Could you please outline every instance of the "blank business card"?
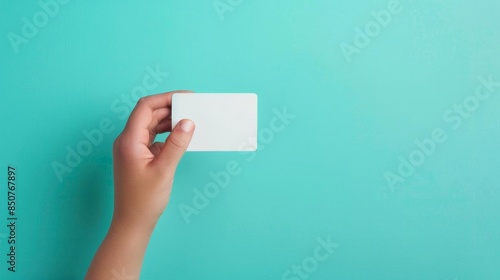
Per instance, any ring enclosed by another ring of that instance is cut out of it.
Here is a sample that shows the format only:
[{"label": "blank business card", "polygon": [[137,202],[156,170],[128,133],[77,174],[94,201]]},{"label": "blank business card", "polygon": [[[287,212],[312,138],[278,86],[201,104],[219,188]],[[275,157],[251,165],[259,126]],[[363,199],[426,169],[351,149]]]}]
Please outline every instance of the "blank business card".
[{"label": "blank business card", "polygon": [[182,119],[189,119],[193,121],[196,127],[194,134],[187,151],[255,151],[257,148],[257,95],[253,93],[198,93],[194,94],[174,94],[172,97],[172,128]]}]

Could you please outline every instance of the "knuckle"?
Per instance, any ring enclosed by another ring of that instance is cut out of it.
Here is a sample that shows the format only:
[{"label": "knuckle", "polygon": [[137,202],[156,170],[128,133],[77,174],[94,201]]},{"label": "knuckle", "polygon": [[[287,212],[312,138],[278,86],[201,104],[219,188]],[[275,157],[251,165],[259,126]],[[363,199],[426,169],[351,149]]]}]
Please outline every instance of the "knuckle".
[{"label": "knuckle", "polygon": [[127,148],[128,146],[130,141],[122,134],[120,134],[115,140],[113,143],[113,153],[118,156],[121,156],[125,154],[125,152],[129,149]]},{"label": "knuckle", "polygon": [[121,139],[121,135],[120,135],[114,140],[113,145],[113,152],[116,152],[119,148]]},{"label": "knuckle", "polygon": [[123,149],[122,141],[118,138],[114,141],[113,146],[113,154],[115,155],[119,155],[123,152],[121,152]]},{"label": "knuckle", "polygon": [[137,104],[141,104],[145,102],[146,100],[146,98],[145,97],[141,97],[137,100]]},{"label": "knuckle", "polygon": [[147,104],[147,97],[142,97],[138,99],[136,105],[136,107],[142,106],[146,106]]},{"label": "knuckle", "polygon": [[171,138],[170,136],[168,142],[170,147],[175,150],[184,150],[186,149],[186,145],[182,139],[181,137],[173,136]]}]

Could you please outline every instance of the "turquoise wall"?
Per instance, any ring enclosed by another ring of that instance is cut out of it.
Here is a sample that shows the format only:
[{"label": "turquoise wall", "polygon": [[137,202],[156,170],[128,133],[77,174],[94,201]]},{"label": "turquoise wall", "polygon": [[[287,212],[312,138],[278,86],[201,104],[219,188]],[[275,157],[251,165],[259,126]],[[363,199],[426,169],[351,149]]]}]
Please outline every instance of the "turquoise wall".
[{"label": "turquoise wall", "polygon": [[[1,127],[0,172],[0,279],[81,279],[111,220],[113,199],[111,144],[123,127],[130,109],[139,96],[178,89],[189,89],[199,92],[256,92],[259,96],[259,150],[255,153],[187,153],[178,169],[172,198],[153,235],[144,262],[142,279],[433,279],[437,280],[500,279],[500,172],[500,83],[499,1],[445,0],[282,1],[242,0],[100,2],[40,0],[42,1],[0,1],[0,96]],[[16,167],[16,273],[9,272],[8,183],[7,166]],[[241,171],[207,198],[205,186],[235,161]],[[143,87],[143,79],[155,80],[154,86]],[[116,268],[117,279],[126,279],[121,268]],[[98,135],[90,141],[87,134]]]}]

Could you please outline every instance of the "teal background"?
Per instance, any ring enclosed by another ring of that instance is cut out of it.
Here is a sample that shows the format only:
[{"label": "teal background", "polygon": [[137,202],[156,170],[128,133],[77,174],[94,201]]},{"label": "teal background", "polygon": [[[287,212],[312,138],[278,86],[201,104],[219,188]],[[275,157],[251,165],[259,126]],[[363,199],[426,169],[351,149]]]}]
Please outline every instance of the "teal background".
[{"label": "teal background", "polygon": [[[297,116],[267,143],[262,142],[254,160],[247,161],[248,153],[187,153],[178,169],[172,198],[154,233],[145,258],[141,279],[282,279],[284,272],[313,254],[317,237],[329,237],[341,246],[310,275],[308,279],[479,279],[500,279],[500,172],[500,96],[500,88],[455,130],[443,120],[442,113],[474,92],[480,75],[500,80],[498,1],[446,0],[400,1],[404,9],[379,35],[348,64],[339,46],[343,42],[352,43],[356,27],[362,27],[373,18],[370,12],[384,9],[389,1],[376,0],[350,1],[307,0],[285,1],[244,0],[220,20],[211,0],[108,2],[70,1],[15,54],[7,35],[10,31],[20,35],[24,17],[31,19],[41,8],[37,1],[0,1],[0,82],[1,171],[11,164],[17,167],[18,273],[6,272],[6,172],[0,171],[0,254],[0,279],[82,279],[92,257],[105,234],[112,215],[113,192],[111,145],[126,121],[110,108],[112,103],[142,83],[149,66],[170,74],[147,94],[187,88],[198,92],[256,92],[259,96],[259,129],[267,128],[276,108]],[[230,184],[186,225],[178,207],[183,203],[192,205],[194,187],[200,189],[211,180],[209,172],[222,170],[230,159],[239,162],[244,172],[232,178]],[[407,157],[415,147],[414,140],[428,138],[435,127],[442,127],[448,137],[419,168],[391,191],[383,174],[397,171],[399,155]],[[74,147],[85,138],[81,131],[96,129],[103,118],[111,119],[115,129],[60,182],[50,164],[65,161],[66,146]]]}]

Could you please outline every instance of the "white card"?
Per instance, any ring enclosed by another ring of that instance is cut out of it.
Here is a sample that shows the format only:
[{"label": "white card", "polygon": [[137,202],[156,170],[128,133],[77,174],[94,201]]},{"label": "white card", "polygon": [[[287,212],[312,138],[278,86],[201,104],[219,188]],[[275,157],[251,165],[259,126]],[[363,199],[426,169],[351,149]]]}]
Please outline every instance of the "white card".
[{"label": "white card", "polygon": [[174,94],[172,97],[172,128],[182,119],[191,119],[195,124],[195,131],[187,151],[255,151],[257,148],[257,95],[253,93],[197,93],[193,94]]}]

